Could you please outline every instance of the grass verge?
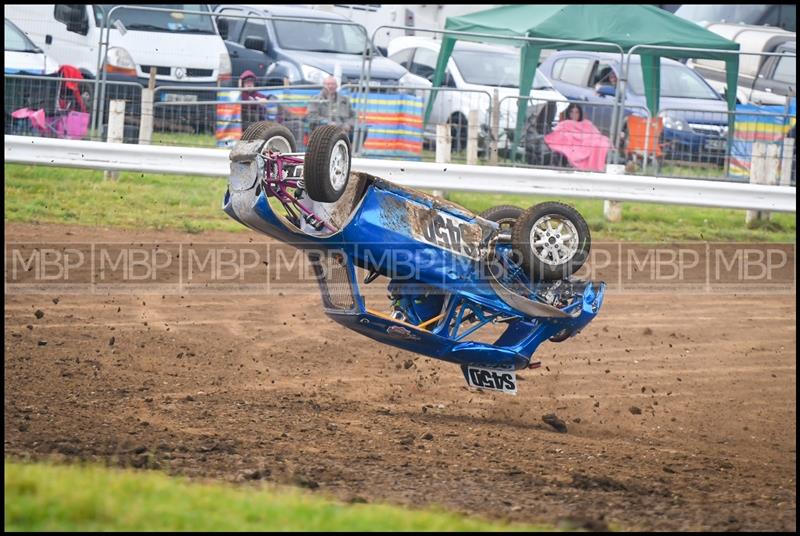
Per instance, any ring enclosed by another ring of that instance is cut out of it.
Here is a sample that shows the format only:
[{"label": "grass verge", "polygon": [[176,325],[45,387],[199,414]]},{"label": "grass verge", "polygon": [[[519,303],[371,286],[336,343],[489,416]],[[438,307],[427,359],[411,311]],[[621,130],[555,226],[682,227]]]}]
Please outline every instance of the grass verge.
[{"label": "grass verge", "polygon": [[[102,171],[6,164],[5,169],[5,221],[10,222],[41,222],[129,228],[172,229],[189,232],[200,232],[206,230],[246,231],[245,227],[228,218],[220,209],[226,183],[218,179],[198,177],[121,172],[118,180],[104,180]],[[493,205],[510,204],[525,207],[546,200],[560,200],[571,204],[583,214],[589,224],[595,241],[612,240],[658,242],[683,240],[778,242],[796,242],[796,222],[794,214],[773,214],[772,220],[752,229],[745,227],[745,211],[638,203],[623,203],[623,221],[609,224],[603,217],[603,202],[598,200],[562,199],[527,196],[461,192],[449,194],[449,199],[479,213]]]},{"label": "grass verge", "polygon": [[62,466],[40,463],[19,463],[6,460],[4,480],[5,531],[536,531],[553,530],[549,527],[495,522],[431,510],[414,510],[384,505],[338,503],[294,489],[236,487],[229,485],[192,482],[158,473],[108,469],[96,466]]}]

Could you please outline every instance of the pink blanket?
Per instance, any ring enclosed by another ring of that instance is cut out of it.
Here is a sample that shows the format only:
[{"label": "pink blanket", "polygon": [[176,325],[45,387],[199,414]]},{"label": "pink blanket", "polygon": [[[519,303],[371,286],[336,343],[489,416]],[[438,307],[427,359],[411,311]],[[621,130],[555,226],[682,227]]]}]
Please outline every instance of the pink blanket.
[{"label": "pink blanket", "polygon": [[544,137],[545,141],[552,150],[563,154],[574,168],[581,170],[598,171],[605,171],[605,162],[607,153],[610,147],[610,141],[589,121],[562,120],[557,125],[554,131]]}]

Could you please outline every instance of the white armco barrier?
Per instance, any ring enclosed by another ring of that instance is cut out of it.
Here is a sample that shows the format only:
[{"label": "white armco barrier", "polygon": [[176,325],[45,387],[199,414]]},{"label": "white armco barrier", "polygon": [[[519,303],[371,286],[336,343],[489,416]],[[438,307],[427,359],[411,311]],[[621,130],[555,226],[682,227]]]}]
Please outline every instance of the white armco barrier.
[{"label": "white armco barrier", "polygon": [[[715,180],[696,180],[603,173],[596,173],[490,166],[476,166],[357,158],[352,161],[352,169],[369,173],[407,186],[433,190],[505,193],[587,198],[788,212],[796,212],[796,189],[792,187],[734,183]],[[229,172],[228,149],[197,148],[109,143],[5,135],[5,162],[94,169],[225,177]]]}]

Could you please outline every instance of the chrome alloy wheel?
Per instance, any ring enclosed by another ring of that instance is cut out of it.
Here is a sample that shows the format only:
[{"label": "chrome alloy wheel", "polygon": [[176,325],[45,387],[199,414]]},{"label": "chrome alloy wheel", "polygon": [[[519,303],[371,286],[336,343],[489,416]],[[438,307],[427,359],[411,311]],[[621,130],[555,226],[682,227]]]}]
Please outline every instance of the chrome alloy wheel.
[{"label": "chrome alloy wheel", "polygon": [[579,243],[579,236],[576,228],[568,219],[562,218],[557,215],[547,215],[538,219],[531,228],[530,237],[530,246],[536,258],[548,265],[559,266],[571,260],[577,252]]},{"label": "chrome alloy wheel", "polygon": [[332,187],[337,192],[343,188],[347,181],[349,172],[349,150],[347,144],[344,140],[339,140],[334,146],[331,154],[330,163],[330,178]]}]

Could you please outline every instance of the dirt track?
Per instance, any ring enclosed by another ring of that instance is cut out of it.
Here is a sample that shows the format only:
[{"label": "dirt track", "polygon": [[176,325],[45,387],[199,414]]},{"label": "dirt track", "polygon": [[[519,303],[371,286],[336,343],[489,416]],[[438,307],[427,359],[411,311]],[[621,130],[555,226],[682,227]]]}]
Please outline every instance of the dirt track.
[{"label": "dirt track", "polygon": [[[5,455],[97,460],[241,482],[262,481],[297,484],[344,500],[439,506],[452,510],[514,520],[554,522],[567,518],[592,529],[615,523],[622,529],[669,530],[796,530],[796,293],[609,293],[600,315],[580,335],[560,344],[545,343],[537,354],[544,367],[521,372],[520,393],[514,397],[467,390],[458,367],[380,345],[336,325],[323,314],[318,294],[280,296],[274,291],[267,295],[182,294],[7,294],[5,301]],[[198,234],[110,231],[42,225],[6,225],[6,240],[198,241]],[[542,415],[554,412],[567,423],[568,433],[560,434],[542,421]],[[210,233],[202,240],[241,241],[251,235]]]}]

